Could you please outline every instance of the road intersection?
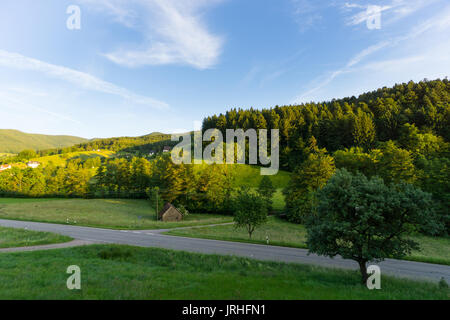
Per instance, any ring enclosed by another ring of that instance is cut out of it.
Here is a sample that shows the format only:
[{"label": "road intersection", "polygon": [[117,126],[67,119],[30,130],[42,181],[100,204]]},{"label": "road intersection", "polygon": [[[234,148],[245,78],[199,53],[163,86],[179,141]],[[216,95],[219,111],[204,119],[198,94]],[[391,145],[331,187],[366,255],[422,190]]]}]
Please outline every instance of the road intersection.
[{"label": "road intersection", "polygon": [[[164,230],[141,230],[137,231],[127,230],[116,230],[66,225],[0,219],[0,226],[50,232],[68,236],[85,243],[121,244],[145,247],[152,247],[208,254],[232,255],[260,260],[275,261],[290,263],[310,264],[327,267],[357,270],[358,266],[356,262],[338,257],[333,259],[312,254],[308,256],[308,250],[302,249],[244,243],[180,237],[161,234]],[[430,280],[436,282],[443,278],[450,284],[450,266],[401,260],[388,259],[379,263],[382,273],[400,277],[404,277],[419,280]]]}]

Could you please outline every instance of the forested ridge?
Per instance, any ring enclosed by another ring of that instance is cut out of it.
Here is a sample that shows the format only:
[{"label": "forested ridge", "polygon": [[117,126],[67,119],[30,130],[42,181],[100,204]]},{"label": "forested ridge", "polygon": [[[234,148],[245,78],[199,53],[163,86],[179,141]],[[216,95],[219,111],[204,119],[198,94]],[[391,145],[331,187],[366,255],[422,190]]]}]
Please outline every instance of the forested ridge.
[{"label": "forested ridge", "polygon": [[386,184],[398,188],[407,183],[432,195],[434,211],[447,230],[449,229],[450,187],[450,84],[448,79],[440,80],[402,83],[390,88],[385,87],[359,96],[319,103],[307,103],[299,105],[281,106],[261,110],[249,109],[232,109],[224,114],[215,115],[205,118],[203,122],[203,130],[218,128],[224,135],[226,129],[280,129],[280,163],[283,169],[292,171],[291,181],[284,191],[288,219],[293,222],[304,223],[317,206],[316,193],[325,186],[338,170],[345,170],[355,174],[362,174],[368,178],[379,177]]},{"label": "forested ridge", "polygon": [[[225,133],[225,129],[280,129],[281,148],[280,161],[282,168],[291,171],[290,180],[283,191],[286,205],[283,211],[291,222],[305,223],[317,209],[317,196],[339,171],[341,179],[334,179],[334,183],[356,180],[380,190],[380,198],[389,193],[386,188],[398,191],[398,201],[407,196],[414,197],[431,206],[421,231],[431,234],[446,234],[450,227],[449,211],[450,205],[450,149],[449,136],[450,114],[450,83],[446,80],[411,82],[377,90],[360,96],[319,103],[312,103],[259,110],[232,109],[226,113],[205,118],[202,131],[215,127]],[[144,137],[100,139],[68,148],[40,151],[40,155],[56,154],[103,149],[116,151],[112,159],[67,159],[64,166],[51,164],[34,169],[20,169],[14,165],[12,169],[0,172],[0,196],[30,196],[95,197],[156,198],[170,202],[196,212],[208,212],[229,213],[232,207],[232,198],[243,191],[235,184],[236,174],[231,165],[213,165],[173,164],[169,153],[149,157],[148,150],[161,151],[164,145],[173,145],[177,143],[170,141],[170,135],[152,134]],[[25,161],[33,157],[27,151],[18,155]]]},{"label": "forested ridge", "polygon": [[89,140],[82,138],[73,136],[59,135],[29,134],[16,130],[0,129],[0,153],[17,153],[25,149],[30,149],[39,150],[53,148],[61,148],[70,146],[79,143],[87,142]]},{"label": "forested ridge", "polygon": [[217,128],[225,133],[225,129],[280,129],[281,159],[281,165],[286,169],[292,170],[307,157],[307,147],[311,137],[316,138],[319,148],[326,148],[328,152],[354,147],[360,147],[367,150],[377,147],[379,143],[391,140],[398,141],[406,124],[414,125],[422,134],[430,133],[443,139],[448,142],[450,138],[450,84],[448,79],[431,81],[424,80],[418,83],[410,82],[396,85],[391,88],[382,88],[356,97],[352,97],[319,103],[307,103],[298,105],[282,106],[258,110],[252,108],[247,110],[234,108],[223,114],[209,116],[203,120],[203,131],[212,128]]},{"label": "forested ridge", "polygon": [[47,149],[38,151],[39,155],[44,156],[48,155],[82,151],[93,151],[97,149],[115,151],[121,151],[139,154],[147,153],[152,150],[157,152],[161,151],[165,145],[172,145],[171,138],[171,134],[167,134],[157,132],[146,135],[137,137],[119,137],[96,139],[87,142],[76,144],[72,146],[64,148]]}]

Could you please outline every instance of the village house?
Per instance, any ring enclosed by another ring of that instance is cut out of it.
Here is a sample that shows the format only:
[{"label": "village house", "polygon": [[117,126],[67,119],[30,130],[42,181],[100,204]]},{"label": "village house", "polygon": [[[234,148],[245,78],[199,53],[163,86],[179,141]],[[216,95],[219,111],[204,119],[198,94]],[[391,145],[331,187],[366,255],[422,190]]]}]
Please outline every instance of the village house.
[{"label": "village house", "polygon": [[171,147],[167,146],[166,145],[163,149],[163,151],[164,153],[169,152],[171,151]]},{"label": "village house", "polygon": [[152,149],[149,153],[149,156],[153,156],[155,153],[154,149],[153,151]]},{"label": "village house", "polygon": [[27,163],[27,167],[35,169],[35,168],[39,167],[41,163],[36,161],[30,161]]},{"label": "village house", "polygon": [[0,165],[0,172],[10,169],[11,169],[11,165]]}]

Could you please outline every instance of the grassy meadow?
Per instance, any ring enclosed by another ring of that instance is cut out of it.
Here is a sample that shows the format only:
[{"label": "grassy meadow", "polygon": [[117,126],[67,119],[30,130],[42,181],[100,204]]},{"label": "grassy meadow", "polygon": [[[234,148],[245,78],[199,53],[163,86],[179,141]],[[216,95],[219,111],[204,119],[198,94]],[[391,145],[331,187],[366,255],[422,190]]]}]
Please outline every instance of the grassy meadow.
[{"label": "grassy meadow", "polygon": [[[62,167],[66,166],[68,160],[72,160],[77,159],[86,160],[90,158],[100,157],[103,158],[107,158],[111,157],[115,154],[113,151],[105,150],[99,151],[83,151],[67,153],[41,157],[32,158],[30,161],[35,161],[40,162],[42,167],[47,167],[50,163],[56,166],[62,166]],[[13,166],[23,169],[27,167],[26,164],[27,161],[22,162],[13,164]]]},{"label": "grassy meadow", "polygon": [[0,227],[0,248],[5,248],[20,247],[42,245],[50,244],[67,242],[72,240],[72,238],[52,233],[46,232],[40,232],[28,230]]},{"label": "grassy meadow", "polygon": [[[449,290],[441,288],[436,284],[382,276],[382,290],[369,290],[360,284],[360,277],[357,271],[346,271],[305,265],[258,261],[249,259],[228,256],[206,255],[160,249],[110,245],[94,245],[81,247],[43,251],[16,253],[2,253],[0,261],[0,299],[184,299],[233,300],[258,299],[449,299]],[[78,265],[81,269],[81,290],[67,290],[66,283],[68,276],[66,270],[69,265]]]},{"label": "grassy meadow", "polygon": [[[237,229],[232,225],[216,226],[204,228],[173,230],[165,233],[169,235],[210,239],[244,242],[263,244],[267,243],[266,237],[269,236],[269,245],[303,248],[307,248],[306,243],[307,232],[304,226],[291,223],[276,217],[269,217],[268,223],[256,229],[250,240],[245,229]],[[406,260],[410,260],[450,265],[450,237],[431,237],[419,235],[412,238],[420,244],[421,250],[412,252],[410,256],[405,257]]]},{"label": "grassy meadow", "polygon": [[16,156],[16,154],[8,153],[1,153],[0,151],[0,159],[3,158],[11,157]]},{"label": "grassy meadow", "polygon": [[156,221],[156,215],[148,200],[111,199],[20,199],[0,198],[0,219],[5,219],[31,221],[77,225],[117,229],[160,229],[213,224],[231,222],[233,217],[208,214],[189,214],[182,222],[166,222]]},{"label": "grassy meadow", "polygon": [[[260,173],[260,167],[256,166],[241,164],[232,165],[234,172],[235,176],[235,180],[234,182],[236,186],[257,187],[262,179],[263,177]],[[290,178],[291,173],[281,170],[275,175],[269,176],[272,182],[273,186],[277,189],[281,189],[285,187],[288,183]]]}]

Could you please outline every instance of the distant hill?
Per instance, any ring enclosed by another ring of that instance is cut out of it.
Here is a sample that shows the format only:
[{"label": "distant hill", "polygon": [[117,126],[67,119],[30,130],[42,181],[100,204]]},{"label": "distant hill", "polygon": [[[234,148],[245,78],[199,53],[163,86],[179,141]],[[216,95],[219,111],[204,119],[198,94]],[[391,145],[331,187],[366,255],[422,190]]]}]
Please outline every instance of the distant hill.
[{"label": "distant hill", "polygon": [[25,149],[40,150],[66,147],[82,143],[87,142],[90,140],[72,136],[32,134],[25,133],[17,130],[0,129],[0,153],[18,153]]},{"label": "distant hill", "polygon": [[161,152],[164,146],[174,146],[179,142],[171,142],[171,134],[167,134],[156,132],[154,132],[149,134],[137,137],[123,137],[101,138],[96,138],[73,144],[71,146],[42,149],[38,152],[40,156],[46,156],[63,153],[87,151],[105,150],[117,152],[121,151],[127,153],[132,153],[137,155],[142,154],[148,154],[150,151]]}]

